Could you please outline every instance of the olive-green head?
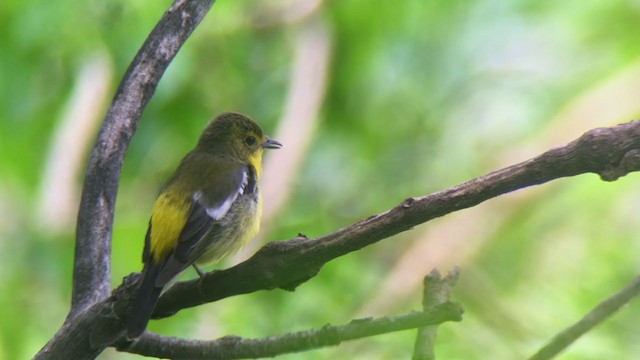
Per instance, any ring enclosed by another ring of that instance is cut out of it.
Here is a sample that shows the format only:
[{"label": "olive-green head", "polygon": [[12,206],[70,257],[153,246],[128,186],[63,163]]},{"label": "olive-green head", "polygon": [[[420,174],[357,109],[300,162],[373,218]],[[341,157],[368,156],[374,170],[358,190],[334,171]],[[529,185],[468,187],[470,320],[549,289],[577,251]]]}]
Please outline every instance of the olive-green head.
[{"label": "olive-green head", "polygon": [[197,145],[196,150],[203,151],[214,154],[233,158],[245,162],[253,163],[260,160],[264,149],[278,149],[282,147],[281,143],[266,136],[258,124],[248,117],[239,113],[226,112],[221,114],[209,123],[203,132]]}]

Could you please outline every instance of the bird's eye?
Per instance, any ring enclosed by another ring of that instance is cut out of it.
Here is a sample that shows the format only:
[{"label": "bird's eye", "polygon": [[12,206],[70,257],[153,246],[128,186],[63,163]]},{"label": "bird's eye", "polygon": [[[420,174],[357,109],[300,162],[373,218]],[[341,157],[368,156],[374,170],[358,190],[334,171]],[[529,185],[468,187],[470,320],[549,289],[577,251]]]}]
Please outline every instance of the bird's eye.
[{"label": "bird's eye", "polygon": [[256,142],[256,138],[253,136],[249,136],[245,138],[245,143],[250,146],[254,145]]}]

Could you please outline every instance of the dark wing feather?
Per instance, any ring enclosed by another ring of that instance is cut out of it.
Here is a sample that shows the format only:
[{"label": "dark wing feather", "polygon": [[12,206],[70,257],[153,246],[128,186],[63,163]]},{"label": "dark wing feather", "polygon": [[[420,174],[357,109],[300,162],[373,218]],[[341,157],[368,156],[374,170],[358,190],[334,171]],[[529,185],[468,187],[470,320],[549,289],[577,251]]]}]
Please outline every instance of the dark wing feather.
[{"label": "dark wing feather", "polygon": [[191,265],[197,258],[201,256],[209,245],[211,240],[221,225],[219,221],[224,217],[237,197],[243,193],[248,181],[248,168],[242,164],[230,163],[218,172],[216,178],[212,179],[210,183],[215,185],[196,190],[193,195],[191,207],[188,219],[182,231],[177,245],[164,266],[155,282],[155,286],[163,286],[179,273]]},{"label": "dark wing feather", "polygon": [[196,200],[192,205],[189,217],[183,230],[180,235],[180,239],[178,245],[174,250],[173,255],[178,261],[187,262],[190,254],[195,246],[211,229],[214,225],[214,219],[207,214],[206,207]]}]

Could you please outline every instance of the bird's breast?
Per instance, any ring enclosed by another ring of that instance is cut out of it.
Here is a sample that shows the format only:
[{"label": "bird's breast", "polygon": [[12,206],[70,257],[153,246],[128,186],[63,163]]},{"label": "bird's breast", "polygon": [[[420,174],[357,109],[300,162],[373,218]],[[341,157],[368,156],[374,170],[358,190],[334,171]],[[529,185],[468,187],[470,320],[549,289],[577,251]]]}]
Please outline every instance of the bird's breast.
[{"label": "bird's breast", "polygon": [[240,195],[236,200],[227,213],[224,218],[220,220],[220,231],[216,233],[210,241],[210,245],[200,258],[196,261],[199,265],[214,262],[224,257],[236,252],[256,236],[259,230],[262,207],[261,197],[257,189],[254,192]]}]

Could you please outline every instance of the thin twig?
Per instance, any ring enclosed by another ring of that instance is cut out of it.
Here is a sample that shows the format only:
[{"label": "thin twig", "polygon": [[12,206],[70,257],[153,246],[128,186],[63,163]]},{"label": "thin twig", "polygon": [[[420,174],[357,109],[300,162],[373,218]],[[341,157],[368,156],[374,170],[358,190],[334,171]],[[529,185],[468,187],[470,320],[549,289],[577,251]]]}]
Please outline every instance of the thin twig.
[{"label": "thin twig", "polygon": [[415,328],[422,326],[438,324],[447,321],[461,321],[463,310],[459,304],[447,302],[433,307],[426,311],[388,317],[359,319],[343,325],[326,325],[321,328],[260,339],[244,339],[240,337],[228,336],[212,341],[181,339],[162,336],[146,332],[143,336],[128,347],[123,346],[119,350],[147,356],[180,359],[240,359],[264,357],[271,357],[287,353],[298,352],[328,346],[335,346],[344,341]]},{"label": "thin twig", "polygon": [[[424,285],[423,296],[423,310],[427,311],[442,304],[447,302],[456,283],[459,277],[460,270],[456,267],[453,271],[449,272],[443,279],[437,270],[433,269],[423,280]],[[436,359],[434,350],[438,327],[437,325],[423,326],[418,331],[414,349],[413,360],[432,360]]]},{"label": "thin twig", "polygon": [[634,279],[622,289],[600,303],[576,323],[568,327],[557,334],[544,346],[528,359],[530,360],[546,360],[551,359],[568,347],[580,337],[608,318],[634,298],[640,295],[640,275]]}]

